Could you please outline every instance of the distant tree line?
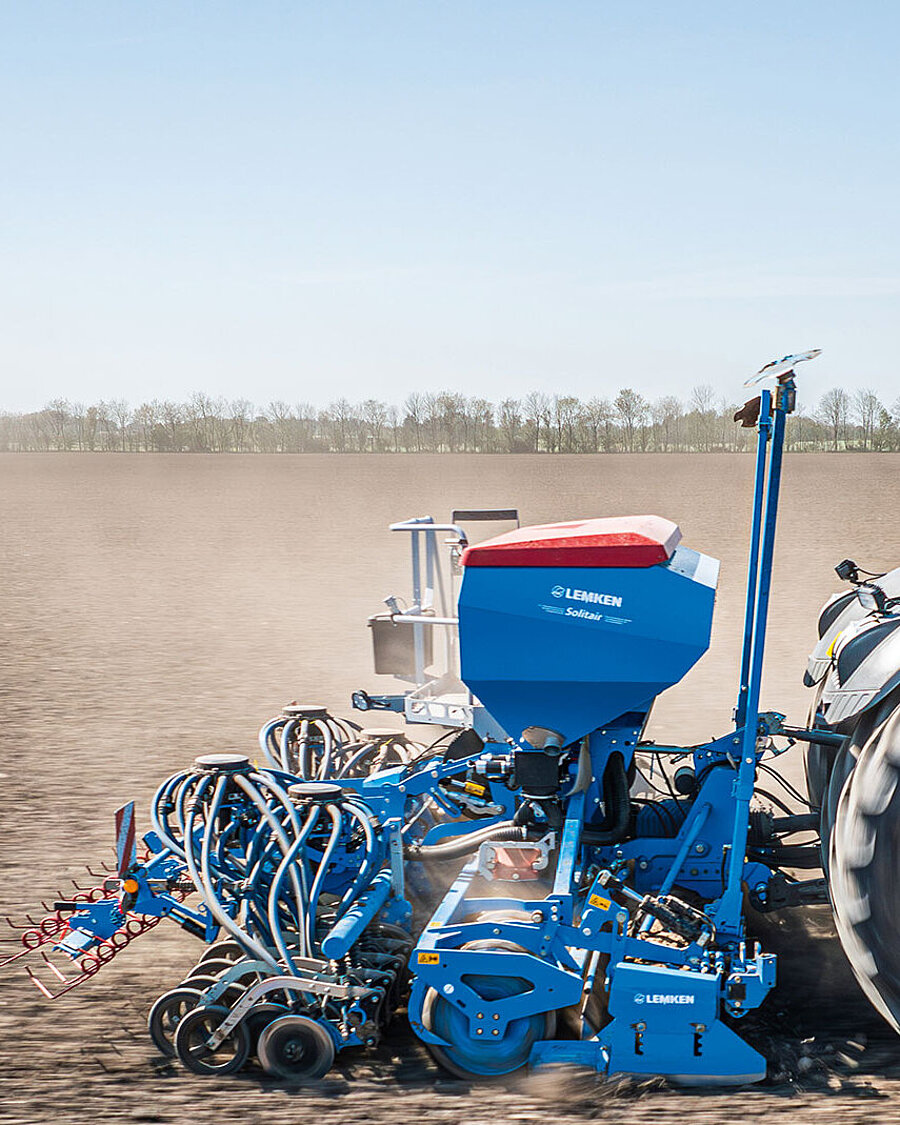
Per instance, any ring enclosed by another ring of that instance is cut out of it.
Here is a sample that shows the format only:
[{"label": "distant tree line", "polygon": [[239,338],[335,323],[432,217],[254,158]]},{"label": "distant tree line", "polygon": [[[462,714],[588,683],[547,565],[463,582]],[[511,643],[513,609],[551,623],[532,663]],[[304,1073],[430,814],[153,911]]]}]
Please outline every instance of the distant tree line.
[{"label": "distant tree line", "polygon": [[[194,392],[186,402],[152,400],[133,407],[121,398],[89,405],[56,398],[34,413],[0,412],[0,451],[173,452],[221,453],[394,452],[572,453],[745,451],[752,445],[753,430],[743,429],[732,420],[738,405],[717,396],[711,386],[695,386],[686,402],[671,394],[650,400],[631,388],[622,388],[612,397],[595,397],[585,401],[575,396],[534,392],[497,403],[449,391],[412,393],[400,407],[371,398],[356,404],[340,397],[325,408],[275,401],[262,408],[242,398],[231,401]],[[835,450],[892,451],[900,450],[900,399],[887,408],[872,389],[849,392],[837,387],[827,392],[811,413],[797,412],[788,420],[786,448],[797,451]]]}]

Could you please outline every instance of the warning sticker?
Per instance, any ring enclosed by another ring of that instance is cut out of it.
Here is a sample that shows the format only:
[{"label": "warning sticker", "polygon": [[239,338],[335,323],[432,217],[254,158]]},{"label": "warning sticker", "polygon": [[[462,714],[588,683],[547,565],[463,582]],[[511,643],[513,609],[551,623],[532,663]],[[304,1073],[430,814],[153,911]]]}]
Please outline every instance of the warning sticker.
[{"label": "warning sticker", "polygon": [[429,965],[439,964],[440,956],[438,952],[419,952],[417,958],[418,964]]},{"label": "warning sticker", "polygon": [[611,901],[597,894],[590,895],[588,900],[590,905],[601,909],[605,911],[609,910],[611,906]]}]

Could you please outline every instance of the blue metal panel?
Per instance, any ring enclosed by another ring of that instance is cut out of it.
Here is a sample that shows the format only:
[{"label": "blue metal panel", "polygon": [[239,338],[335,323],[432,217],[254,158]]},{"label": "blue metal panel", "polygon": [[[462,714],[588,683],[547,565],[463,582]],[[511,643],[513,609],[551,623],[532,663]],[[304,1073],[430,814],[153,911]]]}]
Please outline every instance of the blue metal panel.
[{"label": "blue metal panel", "polygon": [[660,966],[621,964],[615,968],[609,1006],[614,1019],[601,1033],[600,1040],[610,1050],[609,1073],[644,1073],[661,1074],[685,1084],[739,1083],[757,1081],[765,1076],[766,1066],[764,1058],[717,1019],[721,979],[719,974],[688,972]]},{"label": "blue metal panel", "polygon": [[473,567],[466,569],[459,600],[462,679],[513,737],[531,724],[558,730],[567,744],[629,710],[646,710],[653,698],[681,678],[708,648],[718,569],[717,561],[680,547],[667,563],[645,568],[553,568]]},{"label": "blue metal panel", "polygon": [[609,1005],[611,1014],[629,1024],[640,1022],[652,1023],[656,1030],[671,1033],[681,1031],[690,1023],[711,1024],[717,1017],[720,980],[718,976],[710,973],[702,974],[664,967],[622,963],[615,967]]}]

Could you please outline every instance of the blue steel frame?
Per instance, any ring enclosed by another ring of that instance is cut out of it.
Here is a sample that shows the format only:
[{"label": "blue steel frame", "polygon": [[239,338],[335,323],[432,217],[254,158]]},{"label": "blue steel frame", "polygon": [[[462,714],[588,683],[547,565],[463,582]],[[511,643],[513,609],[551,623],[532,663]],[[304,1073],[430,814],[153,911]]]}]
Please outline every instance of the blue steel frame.
[{"label": "blue steel frame", "polygon": [[[644,716],[629,715],[588,737],[593,779],[589,789],[568,799],[553,884],[545,898],[471,894],[479,876],[477,858],[464,868],[419,939],[411,960],[415,977],[408,1009],[416,1034],[474,1073],[491,1073],[491,1041],[522,1034],[524,1051],[515,1064],[573,1061],[604,1071],[665,1074],[687,1082],[744,1082],[765,1076],[765,1060],[720,1020],[723,1013],[737,1019],[759,1005],[775,982],[775,957],[746,945],[742,887],[745,883],[763,897],[772,869],[746,858],[750,802],[762,749],[759,702],[780,485],[786,414],[793,408],[793,380],[788,374],[774,396],[767,389],[761,393],[740,686],[732,733],[699,747],[657,747],[660,752],[691,756],[699,787],[675,836],[641,836],[617,846],[593,847],[582,843],[582,832],[599,798],[598,782],[613,748],[631,762]],[[646,896],[661,899],[677,886],[700,894],[712,929],[679,946],[653,940],[653,918],[645,912],[640,926],[632,922]],[[582,1040],[530,1040],[539,1013],[581,1002],[593,986],[600,957],[606,956],[605,987],[610,1021],[597,1032],[582,1023]],[[470,982],[504,975],[527,984],[517,995],[489,999]],[[434,1005],[448,1005],[457,1039],[447,1041],[435,1032]],[[516,910],[522,919],[493,921],[491,913]],[[494,940],[498,949],[464,949],[468,943]],[[615,874],[627,871],[633,888],[616,882]],[[487,745],[486,754],[506,748]]]}]

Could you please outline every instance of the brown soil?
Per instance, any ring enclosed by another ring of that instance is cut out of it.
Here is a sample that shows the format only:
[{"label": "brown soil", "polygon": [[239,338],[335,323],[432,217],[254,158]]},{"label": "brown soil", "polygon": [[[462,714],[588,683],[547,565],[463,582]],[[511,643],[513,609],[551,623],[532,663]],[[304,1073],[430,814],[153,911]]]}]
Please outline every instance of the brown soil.
[{"label": "brown soil", "polygon": [[[155,784],[201,751],[253,748],[257,726],[289,698],[303,697],[346,713],[347,694],[356,686],[382,687],[369,670],[364,619],[387,593],[406,590],[404,547],[384,531],[388,521],[427,511],[444,518],[450,507],[519,504],[526,521],[652,510],[679,520],[687,542],[723,559],[714,647],[686,682],[663,699],[656,715],[656,737],[688,741],[728,729],[740,623],[750,459],[734,457],[502,458],[209,457],[23,456],[0,457],[0,782],[0,912],[16,917],[68,892],[65,878],[84,879],[80,864],[110,857],[113,809],[134,796],[143,815]],[[157,1057],[143,1029],[154,997],[177,983],[196,957],[198,944],[166,924],[137,941],[87,984],[52,1005],[44,1002],[16,965],[0,971],[0,1122],[189,1121],[281,1121],[327,1115],[330,1121],[559,1122],[580,1118],[634,1122],[773,1120],[865,1122],[894,1120],[900,1103],[900,1058],[897,1041],[858,996],[822,911],[767,942],[782,953],[779,989],[746,1032],[773,1060],[768,1083],[739,1091],[678,1091],[654,1081],[609,1083],[567,1071],[472,1088],[440,1074],[400,1020],[377,1052],[345,1053],[327,1081],[313,1089],[288,1089],[253,1071],[220,1081],[196,1078]],[[819,605],[835,584],[829,567],[847,554],[873,569],[900,562],[895,459],[829,456],[788,457],[784,518],[780,531],[766,704],[802,722],[806,699],[799,680]]]}]

